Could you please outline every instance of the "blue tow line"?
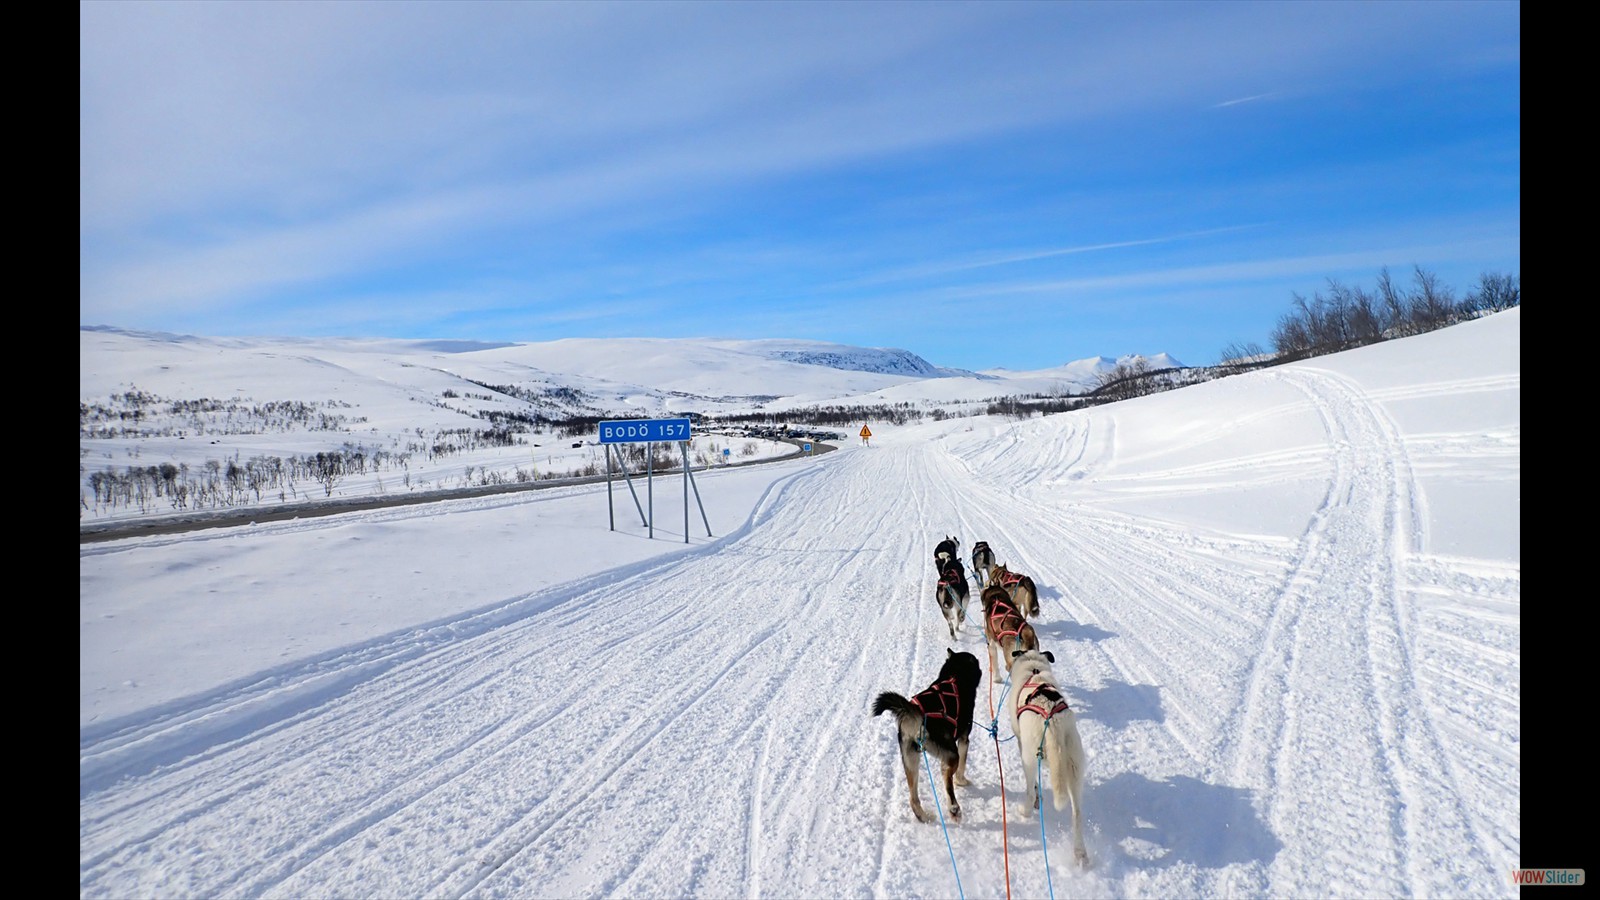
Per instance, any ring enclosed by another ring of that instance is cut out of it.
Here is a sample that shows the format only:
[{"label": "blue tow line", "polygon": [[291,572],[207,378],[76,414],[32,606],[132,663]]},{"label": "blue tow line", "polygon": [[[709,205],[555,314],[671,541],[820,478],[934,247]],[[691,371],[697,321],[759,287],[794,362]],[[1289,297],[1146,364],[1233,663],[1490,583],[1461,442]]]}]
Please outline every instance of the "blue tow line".
[{"label": "blue tow line", "polygon": [[[1054,900],[1053,883],[1050,872],[1047,842],[1044,825],[1044,805],[1042,797],[1042,756],[1045,736],[1051,721],[1046,716],[1041,734],[1040,743],[1036,753],[1035,799],[1039,813],[1041,836],[1041,842],[1044,858],[1044,866],[1047,878],[1047,888],[1050,898]],[[1007,679],[996,709],[1003,708],[1004,698],[1011,685]],[[997,735],[998,716],[992,719],[988,730],[992,738]],[[1016,738],[1014,734],[1005,741]]]},{"label": "blue tow line", "polygon": [[[991,720],[991,724],[987,730],[999,743],[1003,743],[1015,739],[1015,734],[1003,740],[997,738],[998,712]],[[1006,694],[1011,686],[1008,679],[1004,684],[1000,700],[995,707],[997,711],[1003,708],[1004,701]]]},{"label": "blue tow line", "polygon": [[960,898],[964,900],[964,893],[949,836],[942,812],[942,805],[939,800],[937,783],[935,782],[923,743],[926,735],[926,726],[924,723],[922,735],[918,738],[918,748],[921,753],[927,774],[929,784],[938,812],[940,824],[943,831],[956,879]]},{"label": "blue tow line", "polygon": [[1046,717],[1041,734],[1040,744],[1036,757],[1036,770],[1035,791],[1037,807],[1039,811],[1040,828],[1041,832],[1041,844],[1044,857],[1044,866],[1047,877],[1047,887],[1051,900],[1054,900],[1053,885],[1050,873],[1048,850],[1045,834],[1044,819],[1044,804],[1042,796],[1042,758],[1043,744],[1050,722]]},{"label": "blue tow line", "polygon": [[[1001,743],[1015,739],[1015,734],[1003,740],[999,740],[997,736],[998,711],[1004,708],[1004,699],[1011,685],[1008,672],[1008,677],[1005,682],[999,702],[995,704],[995,711],[988,730],[992,737]],[[1012,650],[1016,649],[1016,639],[1012,640]],[[986,633],[985,637],[986,647],[989,642]]]}]

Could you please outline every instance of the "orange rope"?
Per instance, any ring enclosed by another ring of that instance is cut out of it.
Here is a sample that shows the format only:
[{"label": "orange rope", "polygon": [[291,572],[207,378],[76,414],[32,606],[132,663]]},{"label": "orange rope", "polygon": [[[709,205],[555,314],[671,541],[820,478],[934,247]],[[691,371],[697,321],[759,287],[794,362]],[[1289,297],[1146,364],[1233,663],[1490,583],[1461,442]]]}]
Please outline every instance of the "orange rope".
[{"label": "orange rope", "polygon": [[[1000,748],[996,729],[990,732],[995,746],[1002,801],[1002,823],[1003,853],[1007,900],[1011,899],[1011,889],[1009,873],[1009,838],[1006,808],[1007,804]],[[997,723],[997,717],[995,713],[993,692],[994,674],[991,661],[989,692],[989,705],[992,723]]]},{"label": "orange rope", "polygon": [[989,700],[989,708],[991,715],[991,721],[998,721],[995,713],[994,704],[993,685],[994,681],[992,663],[991,664],[988,698]]}]

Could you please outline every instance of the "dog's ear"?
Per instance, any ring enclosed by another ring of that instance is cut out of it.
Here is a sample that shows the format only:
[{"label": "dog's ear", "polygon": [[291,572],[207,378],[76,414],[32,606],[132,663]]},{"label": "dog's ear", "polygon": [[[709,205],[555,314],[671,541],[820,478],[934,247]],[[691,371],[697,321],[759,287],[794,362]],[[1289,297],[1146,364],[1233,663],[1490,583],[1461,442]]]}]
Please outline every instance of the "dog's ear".
[{"label": "dog's ear", "polygon": [[1052,652],[1048,651],[1043,651],[1043,654],[1047,660],[1053,664],[1055,661],[1055,659]]},{"label": "dog's ear", "polygon": [[947,659],[955,656],[955,652],[953,649],[947,647]]},{"label": "dog's ear", "polygon": [[1013,650],[1011,655],[1013,660],[1014,660],[1025,652],[1028,652],[1025,650]]}]

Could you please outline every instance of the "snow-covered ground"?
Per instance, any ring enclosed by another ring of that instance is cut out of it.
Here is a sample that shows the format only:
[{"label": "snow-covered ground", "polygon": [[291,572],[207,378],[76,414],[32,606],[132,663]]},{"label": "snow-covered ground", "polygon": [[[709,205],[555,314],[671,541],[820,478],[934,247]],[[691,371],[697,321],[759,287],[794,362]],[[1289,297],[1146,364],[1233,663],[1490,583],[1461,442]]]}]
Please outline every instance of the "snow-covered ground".
[{"label": "snow-covered ground", "polygon": [[[1520,308],[1442,331],[1088,410],[1016,422],[980,417],[883,428],[826,456],[696,474],[712,536],[678,480],[655,480],[653,539],[627,494],[615,495],[613,532],[603,484],[80,547],[80,897],[1507,897],[1521,859]],[[1073,868],[1067,818],[1046,804],[1042,822],[1019,795],[1021,754],[1004,721],[986,731],[1006,684],[984,678],[960,823],[923,825],[911,817],[888,718],[869,715],[875,694],[927,687],[950,646],[986,655],[978,629],[950,641],[933,599],[932,546],[945,534],[985,542],[1040,585],[1043,610],[1035,625],[1075,710],[1090,757],[1085,813],[1091,868]]]}]

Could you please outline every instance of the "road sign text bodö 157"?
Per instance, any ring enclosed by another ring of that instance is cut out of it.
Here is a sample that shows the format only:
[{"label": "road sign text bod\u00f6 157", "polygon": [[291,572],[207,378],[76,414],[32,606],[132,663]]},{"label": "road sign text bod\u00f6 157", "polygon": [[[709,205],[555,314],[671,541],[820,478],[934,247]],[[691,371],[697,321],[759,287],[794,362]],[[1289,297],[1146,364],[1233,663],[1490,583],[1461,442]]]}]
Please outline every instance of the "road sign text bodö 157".
[{"label": "road sign text bod\u00f6 157", "polygon": [[688,441],[691,437],[691,420],[687,418],[671,419],[602,421],[598,424],[600,444],[670,441]]}]

